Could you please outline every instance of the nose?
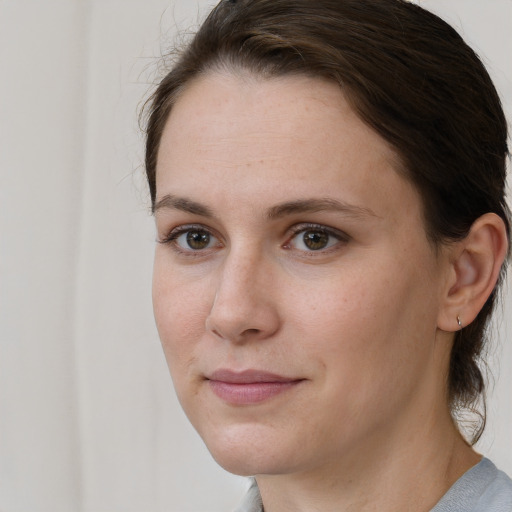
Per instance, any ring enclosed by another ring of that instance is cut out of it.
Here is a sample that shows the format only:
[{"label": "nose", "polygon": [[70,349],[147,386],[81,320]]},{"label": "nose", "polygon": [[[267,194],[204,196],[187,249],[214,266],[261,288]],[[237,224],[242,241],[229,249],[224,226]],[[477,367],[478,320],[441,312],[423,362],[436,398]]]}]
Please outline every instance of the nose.
[{"label": "nose", "polygon": [[216,282],[215,295],[210,312],[206,320],[206,329],[218,338],[236,343],[243,343],[252,340],[263,340],[269,338],[279,330],[280,324],[278,305],[273,292],[275,284],[270,267],[261,258],[232,253],[227,257],[219,271]]}]

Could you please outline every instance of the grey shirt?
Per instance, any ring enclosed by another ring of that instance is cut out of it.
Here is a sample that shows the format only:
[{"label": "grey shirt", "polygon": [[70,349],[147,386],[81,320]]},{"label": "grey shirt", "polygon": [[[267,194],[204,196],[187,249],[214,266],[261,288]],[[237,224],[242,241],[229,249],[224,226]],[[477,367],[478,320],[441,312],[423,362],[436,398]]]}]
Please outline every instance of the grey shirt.
[{"label": "grey shirt", "polygon": [[448,491],[438,503],[430,512],[512,512],[512,480],[503,472],[499,470],[489,459],[484,458],[478,464],[466,472]]},{"label": "grey shirt", "polygon": [[[483,458],[479,463],[459,478],[438,503],[430,512],[512,512],[512,480],[504,473],[498,470],[489,459]],[[263,507],[257,486],[255,481],[242,502],[235,512],[263,512]]]}]

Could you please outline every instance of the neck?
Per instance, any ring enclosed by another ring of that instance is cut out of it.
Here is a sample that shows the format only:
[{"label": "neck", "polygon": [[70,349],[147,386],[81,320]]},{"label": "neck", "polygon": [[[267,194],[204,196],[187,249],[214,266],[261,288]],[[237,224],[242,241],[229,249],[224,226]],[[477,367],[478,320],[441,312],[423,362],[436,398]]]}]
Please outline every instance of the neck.
[{"label": "neck", "polygon": [[413,427],[408,421],[390,431],[377,431],[370,440],[366,439],[364,447],[356,446],[340,459],[303,472],[280,475],[264,475],[256,477],[266,512],[356,511],[361,512],[377,511],[381,512],[418,511],[429,511],[461,475],[477,463],[481,459],[464,440],[454,425],[448,410],[440,414],[431,414],[431,420],[418,421]]}]

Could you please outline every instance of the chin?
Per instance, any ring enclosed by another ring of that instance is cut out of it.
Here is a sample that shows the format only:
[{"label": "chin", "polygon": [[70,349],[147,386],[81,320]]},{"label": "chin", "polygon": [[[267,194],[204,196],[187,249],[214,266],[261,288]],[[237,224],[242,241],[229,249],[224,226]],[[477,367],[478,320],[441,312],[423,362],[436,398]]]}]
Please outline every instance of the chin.
[{"label": "chin", "polygon": [[252,476],[260,474],[281,474],[290,472],[297,463],[296,456],[300,451],[290,449],[290,444],[281,439],[273,433],[267,432],[268,428],[262,427],[250,428],[246,425],[226,428],[219,432],[200,433],[207,447],[215,461],[224,469],[229,472],[241,476]]},{"label": "chin", "polygon": [[220,467],[221,467],[226,471],[232,474],[245,477],[254,476],[258,474],[268,474],[264,467],[262,467],[261,463],[251,460],[251,457],[241,457],[236,453],[228,453],[224,452],[220,453],[210,451],[214,459]]}]

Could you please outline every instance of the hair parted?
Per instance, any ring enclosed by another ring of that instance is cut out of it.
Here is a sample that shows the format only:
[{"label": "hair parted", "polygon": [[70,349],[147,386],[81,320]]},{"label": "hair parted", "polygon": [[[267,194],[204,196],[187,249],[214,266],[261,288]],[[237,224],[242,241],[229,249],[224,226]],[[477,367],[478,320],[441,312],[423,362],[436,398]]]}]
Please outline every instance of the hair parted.
[{"label": "hair parted", "polygon": [[[243,69],[269,78],[298,73],[336,82],[356,113],[395,149],[400,165],[399,171],[416,186],[423,200],[426,232],[434,245],[464,238],[477,218],[491,211],[504,220],[510,240],[510,213],[505,200],[507,147],[507,124],[497,92],[482,62],[452,27],[435,15],[405,0],[222,0],[208,16],[191,42],[184,49],[174,67],[161,82],[147,105],[146,171],[153,206],[156,198],[156,172],[159,144],[165,124],[180,93],[192,80],[205,73],[217,70],[237,71]],[[483,398],[484,378],[478,364],[486,339],[486,328],[496,300],[497,287],[475,320],[456,333],[451,357],[448,390],[452,411],[471,409]],[[473,440],[479,439],[485,423],[485,412],[473,435]]]}]

